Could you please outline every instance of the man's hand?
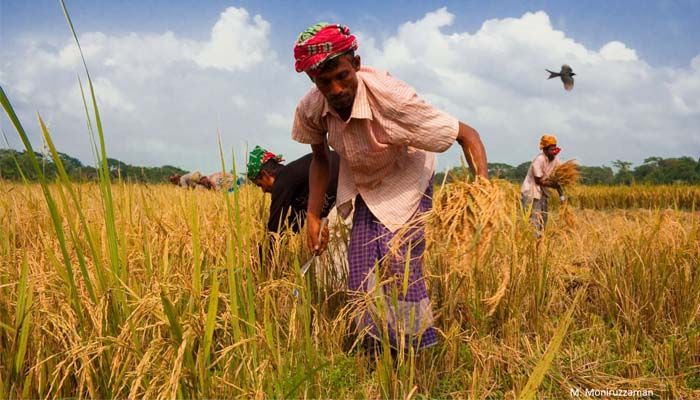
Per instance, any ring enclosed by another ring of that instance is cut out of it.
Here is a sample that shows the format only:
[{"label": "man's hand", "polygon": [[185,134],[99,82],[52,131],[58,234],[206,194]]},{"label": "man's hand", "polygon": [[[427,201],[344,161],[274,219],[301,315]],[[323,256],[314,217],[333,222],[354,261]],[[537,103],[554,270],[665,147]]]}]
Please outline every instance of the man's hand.
[{"label": "man's hand", "polygon": [[552,188],[557,190],[557,191],[561,190],[561,186],[558,183],[550,181],[549,179],[538,177],[535,176],[534,179],[536,184],[542,186]]},{"label": "man's hand", "polygon": [[327,190],[330,174],[330,170],[329,151],[327,141],[320,144],[311,144],[313,157],[309,171],[309,197],[307,209],[307,224],[308,241],[310,249],[317,255],[325,250],[328,240],[328,229],[322,225],[320,217],[324,196]]},{"label": "man's hand", "polygon": [[306,223],[307,229],[309,249],[313,251],[315,255],[320,255],[327,248],[329,237],[329,232],[327,224],[324,224],[319,217],[312,214],[308,214]]}]

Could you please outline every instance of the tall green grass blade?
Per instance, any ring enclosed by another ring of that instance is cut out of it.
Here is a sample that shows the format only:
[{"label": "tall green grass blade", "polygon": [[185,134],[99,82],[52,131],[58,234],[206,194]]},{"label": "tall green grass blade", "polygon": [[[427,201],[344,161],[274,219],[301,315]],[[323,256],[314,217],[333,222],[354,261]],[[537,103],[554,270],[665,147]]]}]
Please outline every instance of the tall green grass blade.
[{"label": "tall green grass blade", "polygon": [[216,321],[216,318],[218,307],[219,285],[217,268],[212,268],[211,271],[212,274],[211,279],[211,291],[209,297],[209,301],[205,325],[203,344],[203,362],[199,365],[203,371],[200,370],[200,383],[206,394],[208,394],[209,378],[209,364],[211,353],[211,348]]},{"label": "tall green grass blade", "polygon": [[588,289],[584,287],[577,292],[574,300],[560,322],[544,354],[533,370],[525,386],[517,398],[525,400],[535,399],[537,395],[537,390],[544,378],[561,346],[564,338],[573,319],[573,314],[584,294]]},{"label": "tall green grass blade", "polygon": [[27,259],[25,254],[22,262],[20,280],[18,288],[18,297],[16,313],[16,328],[19,335],[15,355],[14,370],[15,376],[20,377],[26,353],[29,334],[29,330],[31,325],[31,313],[33,293],[29,284],[28,274],[29,268]]},{"label": "tall green grass blade", "polygon": [[31,398],[29,394],[32,388],[31,381],[32,383],[33,370],[29,370],[27,374],[23,383],[22,395],[21,399],[26,399]]},{"label": "tall green grass blade", "polygon": [[[244,269],[246,276],[246,280],[247,323],[248,337],[253,338],[256,334],[255,295],[255,286],[254,279],[251,268],[247,268],[243,265],[244,247],[244,239],[250,236],[249,232],[242,223],[240,208],[240,191],[237,190],[233,192],[234,202],[234,219],[236,231],[237,259],[238,260],[237,267],[239,271]],[[253,366],[256,370],[258,366],[257,351],[257,345],[255,341],[251,341],[251,345]],[[232,151],[232,164],[234,177],[238,175],[236,166],[235,153]]]},{"label": "tall green grass blade", "polygon": [[47,203],[62,255],[70,292],[70,297],[77,314],[82,315],[80,303],[78,296],[71,263],[62,226],[62,219],[59,213],[54,199],[48,187],[48,183],[36,157],[36,155],[26,133],[2,87],[0,85],[0,103],[14,126],[24,145],[32,165],[39,179],[45,199]]},{"label": "tall green grass blade", "polygon": [[296,382],[294,384],[290,389],[283,397],[288,399],[291,398],[297,398],[301,397],[296,394],[298,389],[304,382],[308,381],[316,375],[320,371],[327,367],[331,362],[326,362],[310,370],[300,379]]},{"label": "tall green grass blade", "polygon": [[192,290],[195,301],[198,301],[201,293],[201,278],[202,272],[201,270],[202,262],[199,217],[197,211],[196,199],[193,196],[190,206],[190,216],[192,236],[193,256],[194,261],[192,279]]},{"label": "tall green grass blade", "polygon": [[3,376],[2,370],[0,370],[0,398],[6,399],[11,397],[8,394]]},{"label": "tall green grass blade", "polygon": [[[114,275],[121,277],[124,282],[126,282],[121,272],[121,262],[119,256],[118,244],[112,191],[103,129],[93,84],[82,49],[64,0],[61,0],[61,4],[65,17],[78,49],[81,59],[88,81],[94,116],[100,143],[100,164],[99,168],[101,172],[99,184],[103,195],[104,208],[105,214],[105,223],[107,231],[107,239],[112,271]],[[121,304],[125,304],[121,291],[117,291],[116,295]]]},{"label": "tall green grass blade", "polygon": [[[228,268],[228,279],[229,297],[231,313],[231,322],[234,340],[237,342],[241,340],[242,334],[240,327],[240,317],[241,313],[240,306],[241,302],[239,293],[238,282],[240,283],[238,263],[238,259],[234,242],[233,236],[236,232],[233,223],[233,211],[232,211],[228,193],[224,191],[222,195],[225,203],[227,216],[228,226],[226,245],[226,264]],[[221,138],[219,134],[218,140],[220,160],[221,162],[222,171],[225,171],[225,160],[223,154],[223,149],[221,143]]]},{"label": "tall green grass blade", "polygon": [[86,115],[86,121],[88,133],[89,141],[90,139],[91,149],[96,168],[99,168],[99,159],[97,147],[92,122],[87,103],[85,96],[83,85],[79,75],[78,74],[77,78],[79,85],[84,111]]},{"label": "tall green grass blade", "polygon": [[173,338],[177,346],[182,342],[183,334],[183,330],[178,320],[178,316],[175,308],[168,298],[164,290],[162,290],[160,295],[163,308],[164,312],[168,320],[170,326],[170,330]]},{"label": "tall green grass blade", "polygon": [[[38,114],[38,119],[43,136],[53,159],[58,172],[60,181],[67,190],[73,202],[73,207],[70,207],[62,190],[59,189],[59,194],[65,209],[69,209],[77,211],[83,229],[93,255],[96,271],[99,275],[101,268],[100,260],[97,257],[94,241],[87,228],[87,224],[78,198],[65,169],[63,164],[42,117]],[[78,257],[80,270],[87,289],[94,305],[97,301],[93,287],[92,280],[88,272],[80,243],[77,238],[75,225],[70,213],[67,216],[69,224],[71,238]]]},{"label": "tall green grass blade", "polygon": [[205,364],[208,364],[210,356],[210,350],[212,343],[213,334],[216,322],[216,318],[218,307],[219,285],[217,268],[212,268],[211,287],[211,291],[209,297],[209,301],[205,325],[204,346],[204,351],[206,356],[205,360]]}]

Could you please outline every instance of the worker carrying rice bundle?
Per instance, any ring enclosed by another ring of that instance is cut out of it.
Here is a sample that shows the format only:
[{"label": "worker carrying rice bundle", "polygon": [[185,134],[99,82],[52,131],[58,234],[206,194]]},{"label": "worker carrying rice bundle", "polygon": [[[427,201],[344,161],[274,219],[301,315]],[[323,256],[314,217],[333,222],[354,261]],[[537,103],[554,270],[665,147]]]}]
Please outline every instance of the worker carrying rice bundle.
[{"label": "worker carrying rice bundle", "polygon": [[539,147],[541,151],[532,161],[521,187],[523,210],[531,212],[530,219],[535,228],[537,237],[541,236],[547,223],[548,213],[549,187],[556,190],[562,203],[566,201],[563,188],[576,182],[578,178],[578,168],[573,160],[562,164],[558,157],[561,150],[557,145],[557,137],[550,135],[543,135],[540,140]]}]

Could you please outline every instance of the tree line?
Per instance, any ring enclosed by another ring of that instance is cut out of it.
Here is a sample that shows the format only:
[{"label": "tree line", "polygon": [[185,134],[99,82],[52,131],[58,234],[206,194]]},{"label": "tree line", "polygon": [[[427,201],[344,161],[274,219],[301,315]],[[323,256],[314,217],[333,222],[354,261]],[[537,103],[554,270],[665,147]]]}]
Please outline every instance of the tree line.
[{"label": "tree line", "polygon": [[[620,185],[643,184],[700,184],[700,159],[697,160],[691,157],[666,158],[656,157],[649,157],[641,164],[633,167],[631,162],[619,160],[612,162],[612,166],[580,166],[581,175],[580,182],[586,185]],[[496,177],[519,183],[523,181],[529,169],[530,162],[525,162],[515,166],[503,163],[488,163],[489,176]],[[461,166],[448,170],[447,182],[457,179],[463,179],[469,173],[467,168]],[[438,172],[435,177],[435,182],[441,182],[445,177],[445,172]]]},{"label": "tree line", "polygon": [[[132,182],[153,183],[166,182],[169,176],[173,174],[183,174],[188,172],[180,168],[168,165],[157,167],[150,167],[134,166],[113,158],[107,158],[107,162],[111,176]],[[0,149],[0,179],[16,181],[22,181],[22,174],[28,181],[34,181],[39,177],[31,166],[29,154],[25,151],[18,151],[11,149]],[[64,153],[57,153],[68,175],[74,181],[92,181],[97,180],[98,173],[94,166],[83,165],[81,161]],[[50,155],[34,152],[44,173],[49,180],[57,177],[56,165]]]},{"label": "tree line", "polygon": [[[635,166],[630,162],[619,160],[612,162],[612,166],[581,166],[581,183],[589,185],[599,184],[606,185],[655,184],[700,184],[700,159],[696,160],[691,157],[666,158],[656,157],[649,157],[640,165]],[[173,174],[183,174],[188,172],[175,166],[147,167],[131,165],[116,159],[107,158],[111,175],[127,181],[151,183],[165,182]],[[28,154],[24,151],[18,151],[11,149],[0,149],[0,179],[18,181],[22,179],[20,170],[30,182],[38,178],[31,167]],[[97,170],[92,166],[83,165],[80,160],[63,153],[58,154],[71,179],[75,181],[91,181],[97,179]],[[525,162],[515,166],[503,163],[488,163],[490,176],[517,182],[523,182],[531,162]],[[57,176],[55,163],[51,157],[40,153],[35,153],[46,176],[51,180]],[[468,173],[468,168],[459,166],[448,171],[447,181],[464,178]],[[445,172],[437,172],[435,178],[435,182],[442,182],[445,177]]]}]

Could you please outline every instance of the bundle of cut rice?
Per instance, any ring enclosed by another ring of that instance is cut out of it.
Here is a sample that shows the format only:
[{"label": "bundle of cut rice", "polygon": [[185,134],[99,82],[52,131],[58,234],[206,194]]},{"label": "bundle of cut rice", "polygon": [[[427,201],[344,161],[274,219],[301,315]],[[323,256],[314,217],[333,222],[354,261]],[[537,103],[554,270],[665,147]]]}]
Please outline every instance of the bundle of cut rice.
[{"label": "bundle of cut rice", "polygon": [[[410,239],[409,231],[417,224],[422,224],[425,228],[425,238],[428,251],[449,258],[453,270],[449,272],[465,276],[469,275],[473,267],[481,264],[490,249],[496,241],[495,236],[499,234],[507,234],[512,226],[512,217],[518,203],[516,190],[509,182],[477,178],[474,182],[458,181],[441,187],[435,194],[433,200],[433,208],[428,212],[413,219],[412,223],[400,229],[390,243],[391,252],[398,255],[402,245]],[[484,301],[493,313],[504,294],[510,277],[508,266],[505,262],[501,277],[502,281],[494,295]]]},{"label": "bundle of cut rice", "polygon": [[547,177],[547,180],[553,183],[556,183],[563,187],[571,186],[575,185],[578,181],[580,177],[580,169],[578,163],[574,160],[569,160],[556,167],[552,173]]}]

